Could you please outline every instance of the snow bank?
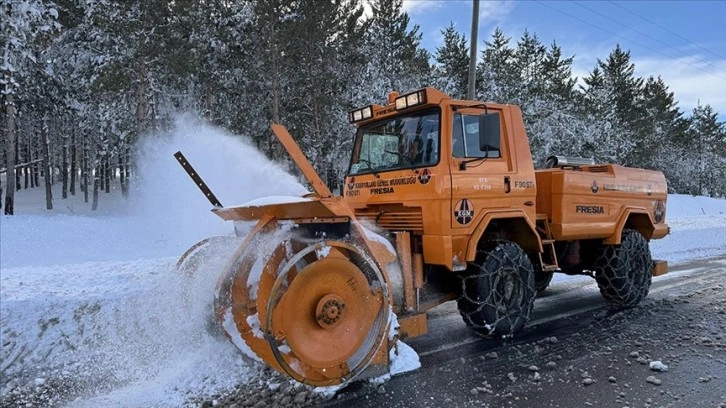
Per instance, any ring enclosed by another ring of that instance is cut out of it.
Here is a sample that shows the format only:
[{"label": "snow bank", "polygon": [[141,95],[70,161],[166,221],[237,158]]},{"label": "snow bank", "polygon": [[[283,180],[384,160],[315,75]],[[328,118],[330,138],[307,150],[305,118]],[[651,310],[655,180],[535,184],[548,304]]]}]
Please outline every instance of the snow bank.
[{"label": "snow bank", "polygon": [[44,384],[46,377],[63,387],[75,389],[78,396],[92,396],[100,391],[101,397],[74,400],[73,406],[180,406],[189,398],[201,394],[209,394],[220,388],[231,388],[248,378],[250,369],[227,340],[208,335],[207,328],[215,279],[219,264],[203,268],[196,277],[181,277],[175,269],[175,258],[125,262],[83,263],[63,266],[10,268],[3,271],[0,287],[3,297],[0,307],[0,323],[3,333],[2,362],[0,372],[5,380],[2,386],[2,394],[27,384]]},{"label": "snow bank", "polygon": [[691,260],[722,255],[726,254],[726,200],[703,197],[695,197],[687,195],[669,195],[667,203],[666,221],[671,229],[671,233],[663,239],[650,241],[652,256],[657,259],[664,259],[673,265]]},{"label": "snow bank", "polygon": [[[0,328],[3,338],[0,371],[3,381],[0,394],[5,401],[9,389],[55,387],[54,393],[81,397],[72,406],[180,406],[190,397],[210,394],[242,384],[252,375],[236,348],[225,339],[210,335],[207,331],[216,281],[224,264],[213,264],[193,277],[180,276],[174,266],[177,258],[192,244],[211,235],[231,235],[234,227],[210,213],[210,205],[172,156],[181,149],[222,201],[247,201],[267,196],[298,196],[307,191],[293,178],[242,139],[187,118],[181,118],[173,132],[148,136],[143,142],[138,163],[140,174],[153,175],[133,182],[130,201],[124,201],[117,184],[109,195],[101,191],[99,210],[92,212],[80,193],[61,201],[59,184],[54,185],[55,210],[45,211],[43,189],[18,190],[15,216],[0,216]],[[224,263],[230,254],[217,257]]]},{"label": "snow bank", "polygon": [[690,219],[704,217],[726,217],[726,200],[722,199],[716,199],[707,197],[676,194],[669,194],[667,204],[667,217],[677,220]]}]

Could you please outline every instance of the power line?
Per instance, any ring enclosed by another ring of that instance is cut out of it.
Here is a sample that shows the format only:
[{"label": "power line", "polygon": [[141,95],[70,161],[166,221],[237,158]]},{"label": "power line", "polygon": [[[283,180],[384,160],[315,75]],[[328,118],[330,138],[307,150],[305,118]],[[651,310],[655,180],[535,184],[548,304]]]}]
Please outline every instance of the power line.
[{"label": "power line", "polygon": [[[680,63],[689,65],[699,70],[704,71],[701,67],[695,65],[687,61],[682,60],[677,56],[670,55],[658,50],[638,42],[615,33],[581,18],[565,12],[549,5],[540,0],[534,0],[544,6],[576,20],[605,32],[614,36],[630,42],[634,44],[670,58],[671,58]],[[718,78],[726,80],[726,76],[722,76],[713,72],[703,71],[708,74],[718,77]]]},{"label": "power line", "polygon": [[[577,1],[572,1],[577,5],[589,11],[620,25],[661,44],[679,53],[683,52],[670,45],[648,34],[638,30],[598,11],[584,5]],[[707,60],[697,56],[692,56],[697,59],[702,63],[711,68],[721,73],[720,69],[711,62]]]},{"label": "power line", "polygon": [[612,4],[645,21],[685,41],[717,57],[718,58],[726,60],[726,57],[718,54],[702,46],[667,28],[627,8],[611,0],[607,0]]}]

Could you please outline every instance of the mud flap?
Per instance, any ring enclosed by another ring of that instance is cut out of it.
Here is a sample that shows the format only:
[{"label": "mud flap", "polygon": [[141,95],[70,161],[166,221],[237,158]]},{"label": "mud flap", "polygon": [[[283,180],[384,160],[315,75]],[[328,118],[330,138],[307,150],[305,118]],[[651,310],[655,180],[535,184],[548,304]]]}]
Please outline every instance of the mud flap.
[{"label": "mud flap", "polygon": [[666,260],[653,260],[653,263],[652,276],[659,276],[664,275],[668,273],[668,264]]}]

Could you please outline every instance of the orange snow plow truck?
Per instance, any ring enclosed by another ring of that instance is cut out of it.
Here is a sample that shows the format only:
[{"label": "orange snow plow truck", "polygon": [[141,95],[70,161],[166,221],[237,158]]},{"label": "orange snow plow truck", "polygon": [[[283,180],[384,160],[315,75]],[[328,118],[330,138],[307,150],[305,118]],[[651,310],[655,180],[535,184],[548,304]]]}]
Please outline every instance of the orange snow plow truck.
[{"label": "orange snow plow truck", "polygon": [[275,124],[272,129],[315,191],[302,197],[257,199],[240,207],[223,208],[180,152],[177,158],[214,205],[213,213],[238,225],[248,225],[240,236],[205,240],[191,248],[178,263],[183,268],[196,259],[213,256],[215,244],[227,238],[239,240],[218,281],[214,302],[214,317],[229,338],[246,354],[301,382],[316,386],[339,385],[356,378],[377,376],[387,373],[396,341],[427,333],[427,312],[448,301],[455,301],[466,326],[491,336],[509,336],[522,328],[530,317],[537,292],[545,290],[555,272],[593,276],[605,301],[615,308],[633,307],[647,296],[652,276],[666,273],[666,262],[652,260],[648,241],[665,237],[669,230],[665,222],[667,190],[664,174],[579,158],[552,156],[543,169],[535,170],[520,110],[517,106],[454,99],[431,87],[406,94],[390,93],[387,105],[371,105],[349,112],[349,121],[357,128],[342,196],[332,194],[284,127]]}]

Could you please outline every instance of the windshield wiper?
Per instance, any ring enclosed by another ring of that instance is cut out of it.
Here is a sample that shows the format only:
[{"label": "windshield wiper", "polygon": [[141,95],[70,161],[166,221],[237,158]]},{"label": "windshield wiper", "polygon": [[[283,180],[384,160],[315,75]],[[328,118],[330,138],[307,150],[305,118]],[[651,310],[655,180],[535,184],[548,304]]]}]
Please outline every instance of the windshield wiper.
[{"label": "windshield wiper", "polygon": [[379,174],[375,171],[373,167],[373,163],[367,160],[358,158],[358,162],[362,162],[366,164],[368,168],[371,172],[376,178],[380,178]]},{"label": "windshield wiper", "polygon": [[410,167],[411,170],[415,173],[417,173],[415,169],[414,168],[415,164],[413,160],[409,157],[401,153],[393,151],[385,150],[383,151],[390,154],[393,154],[409,161],[411,166]]}]

